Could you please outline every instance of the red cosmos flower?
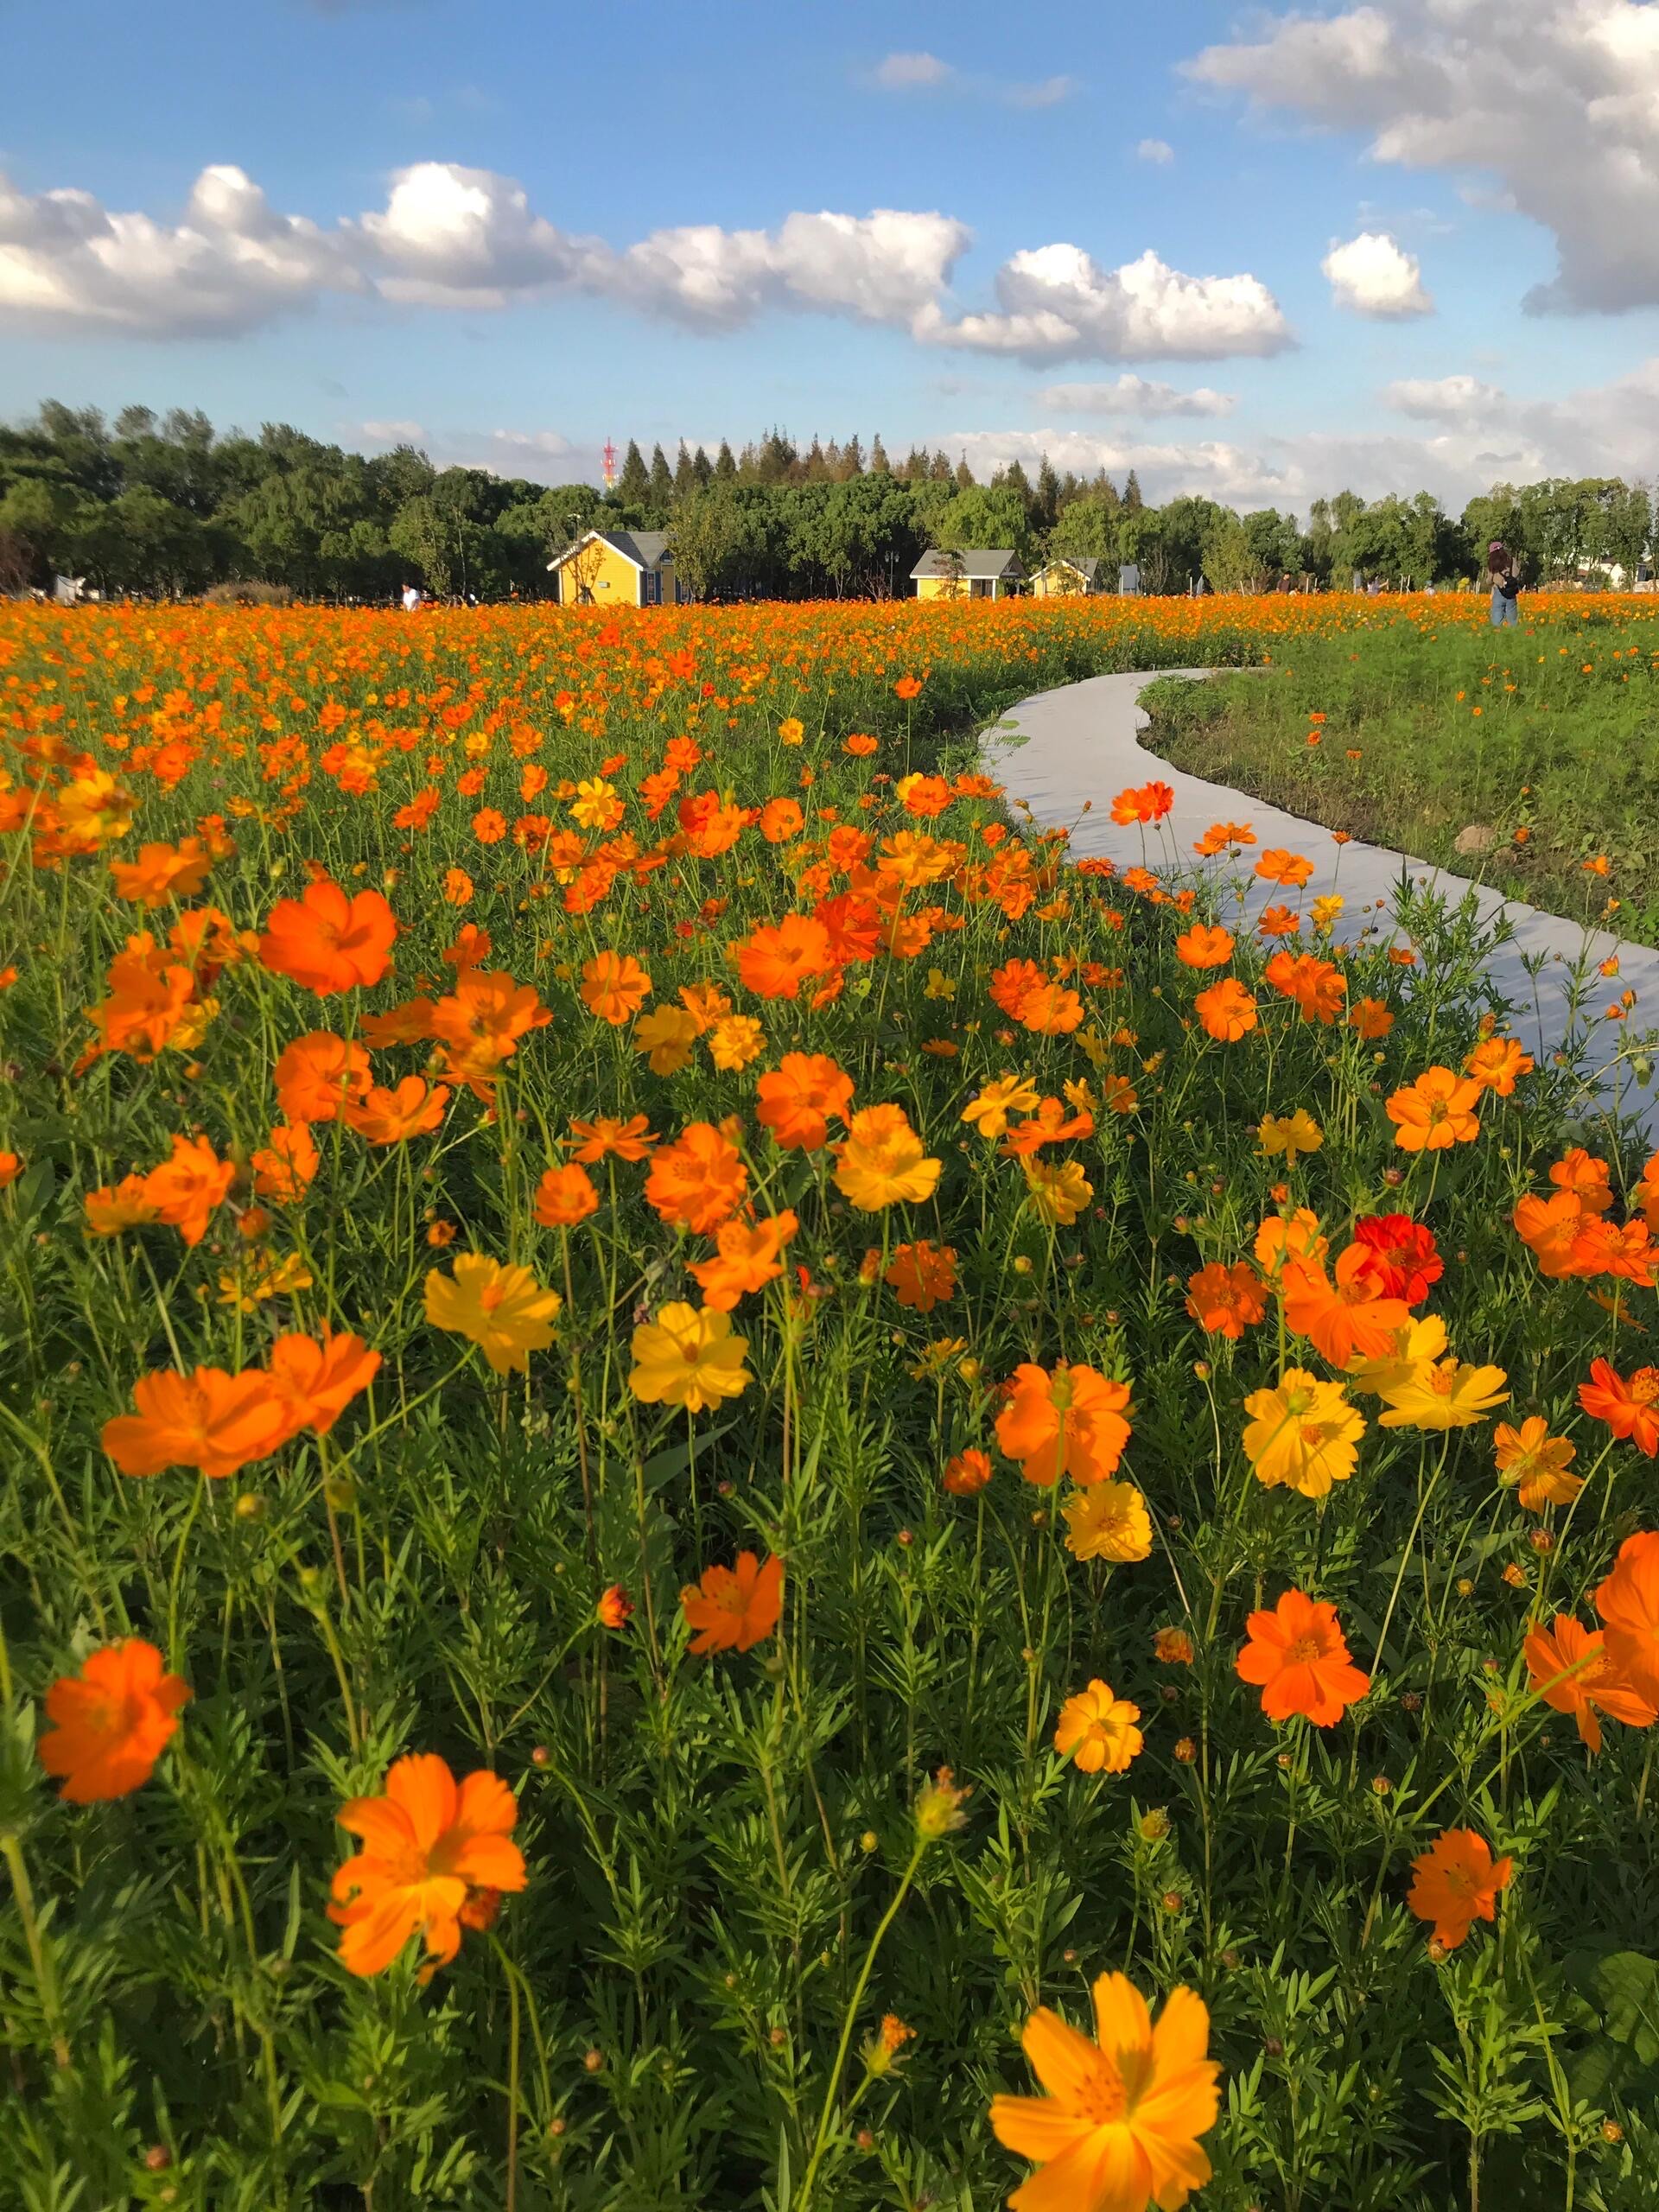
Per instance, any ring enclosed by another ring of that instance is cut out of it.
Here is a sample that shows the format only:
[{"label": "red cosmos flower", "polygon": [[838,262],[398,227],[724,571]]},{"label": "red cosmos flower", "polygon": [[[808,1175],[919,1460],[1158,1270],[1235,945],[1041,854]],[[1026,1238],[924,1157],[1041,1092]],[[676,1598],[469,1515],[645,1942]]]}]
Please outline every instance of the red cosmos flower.
[{"label": "red cosmos flower", "polygon": [[1402,1299],[1410,1306],[1421,1303],[1444,1273],[1444,1264],[1430,1230],[1402,1213],[1363,1217],[1355,1224],[1354,1240],[1367,1254],[1367,1266],[1377,1275],[1384,1295]]},{"label": "red cosmos flower", "polygon": [[1616,1439],[1631,1441],[1646,1457],[1659,1457],[1659,1367],[1645,1366],[1634,1370],[1627,1384],[1606,1360],[1599,1357],[1592,1364],[1590,1382],[1580,1384],[1579,1399],[1584,1410],[1608,1425]]},{"label": "red cosmos flower", "polygon": [[259,957],[265,968],[322,995],[378,983],[388,971],[397,925],[385,898],[376,891],[364,891],[353,897],[327,878],[308,886],[301,899],[279,900],[259,941]]}]

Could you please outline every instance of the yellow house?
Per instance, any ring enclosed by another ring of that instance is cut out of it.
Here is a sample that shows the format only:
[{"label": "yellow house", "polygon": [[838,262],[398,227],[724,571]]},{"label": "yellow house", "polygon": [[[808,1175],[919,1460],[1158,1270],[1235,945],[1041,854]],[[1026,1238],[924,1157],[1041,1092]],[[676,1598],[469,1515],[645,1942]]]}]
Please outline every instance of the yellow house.
[{"label": "yellow house", "polygon": [[658,531],[589,531],[546,565],[556,576],[560,604],[645,607],[678,604],[680,595],[666,534]]},{"label": "yellow house", "polygon": [[1104,564],[1096,556],[1056,556],[1035,575],[1031,583],[1033,596],[1076,596],[1102,592],[1105,588]]},{"label": "yellow house", "polygon": [[911,573],[918,601],[961,598],[995,599],[1008,596],[1023,579],[1023,571],[1011,550],[969,550],[952,555],[932,548],[923,556]]}]

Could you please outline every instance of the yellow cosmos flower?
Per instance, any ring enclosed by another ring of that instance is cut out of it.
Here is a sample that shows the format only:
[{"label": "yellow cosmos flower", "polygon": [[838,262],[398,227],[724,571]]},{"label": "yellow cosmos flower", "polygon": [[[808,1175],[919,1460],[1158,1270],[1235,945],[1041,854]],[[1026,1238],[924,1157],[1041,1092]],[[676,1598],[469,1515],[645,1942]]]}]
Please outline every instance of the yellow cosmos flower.
[{"label": "yellow cosmos flower", "polygon": [[930,968],[924,988],[924,996],[930,1000],[954,1000],[957,986],[955,979],[945,976],[940,969],[936,966]]},{"label": "yellow cosmos flower", "polygon": [[1294,1165],[1299,1154],[1313,1154],[1323,1145],[1324,1133],[1306,1110],[1300,1109],[1288,1116],[1264,1116],[1258,1129],[1262,1153],[1269,1157],[1283,1154],[1288,1165]]},{"label": "yellow cosmos flower", "polygon": [[1413,1427],[1438,1432],[1476,1424],[1510,1396],[1506,1371],[1494,1365],[1481,1365],[1447,1358],[1436,1362],[1425,1359],[1414,1369],[1409,1379],[1382,1394],[1389,1410],[1379,1415],[1379,1426]]},{"label": "yellow cosmos flower", "polygon": [[1573,1503],[1583,1487],[1583,1478],[1568,1471],[1577,1447],[1570,1440],[1551,1436],[1545,1419],[1535,1415],[1525,1418],[1518,1429],[1507,1423],[1498,1423],[1493,1433],[1495,1462],[1500,1483],[1507,1488],[1517,1488],[1521,1504],[1530,1510],[1541,1510],[1546,1504]]},{"label": "yellow cosmos flower", "polygon": [[1108,1479],[1075,1491],[1062,1509],[1068,1526],[1065,1547],[1080,1561],[1100,1557],[1120,1564],[1146,1560],[1153,1548],[1150,1516],[1143,1496],[1133,1484]]},{"label": "yellow cosmos flower", "polygon": [[1356,1355],[1344,1370],[1348,1389],[1363,1395],[1380,1396],[1407,1383],[1420,1365],[1437,1360],[1446,1353],[1449,1341],[1445,1322],[1440,1316],[1431,1314],[1414,1319],[1407,1325],[1393,1332],[1393,1350],[1388,1354],[1374,1357]]},{"label": "yellow cosmos flower", "polygon": [[1326,1496],[1334,1482],[1350,1478],[1357,1462],[1357,1442],[1367,1426],[1362,1415],[1348,1403],[1341,1383],[1321,1380],[1307,1371],[1294,1367],[1284,1373],[1277,1387],[1252,1393],[1243,1403],[1251,1418],[1243,1433],[1243,1447],[1260,1482],[1266,1487],[1287,1486],[1306,1498]]},{"label": "yellow cosmos flower", "polygon": [[495,1373],[527,1372],[529,1353],[544,1349],[553,1341],[555,1320],[563,1302],[558,1294],[541,1287],[529,1269],[480,1255],[465,1255],[455,1261],[452,1277],[435,1269],[427,1274],[424,1297],[425,1317],[435,1327],[467,1337],[480,1346]]},{"label": "yellow cosmos flower", "polygon": [[739,1071],[766,1052],[767,1040],[760,1021],[750,1015],[729,1014],[716,1020],[708,1032],[709,1048],[715,1068],[722,1071]]},{"label": "yellow cosmos flower", "polygon": [[690,1062],[700,1027],[696,1016],[683,1007],[666,1005],[657,1007],[634,1023],[632,1036],[636,1050],[646,1055],[652,1071],[665,1076],[677,1072]]},{"label": "yellow cosmos flower", "polygon": [[1039,1092],[1032,1078],[1022,1075],[1003,1074],[987,1084],[960,1114],[959,1120],[976,1126],[979,1135],[993,1141],[1006,1134],[1012,1114],[1033,1112],[1039,1103]]},{"label": "yellow cosmos flower", "polygon": [[834,1181],[845,1197],[859,1211],[879,1211],[895,1203],[921,1203],[933,1194],[942,1172],[942,1161],[926,1156],[924,1143],[912,1128],[902,1107],[880,1103],[854,1114],[847,1138],[841,1146]]},{"label": "yellow cosmos flower", "polygon": [[1196,1992],[1179,1986],[1170,1993],[1154,2029],[1145,2000],[1122,1974],[1099,1976],[1092,1989],[1096,2039],[1092,2041],[1046,2007],[1034,2012],[1021,2034],[1025,2054],[1050,2095],[1039,2099],[997,2095],[989,2107],[992,2129],[1005,2147],[1037,2163],[1040,2170],[1008,2200],[1016,2212],[1141,2212],[1154,2201],[1161,2212],[1177,2212],[1211,2177],[1211,2167],[1198,2139],[1214,2125],[1218,2113],[1218,2065],[1206,2057],[1210,2014]]},{"label": "yellow cosmos flower", "polygon": [[1025,1178],[1033,1209],[1042,1221],[1068,1226],[1074,1224],[1094,1194],[1094,1186],[1087,1180],[1081,1165],[1076,1160],[1052,1165],[1035,1159],[1025,1161]]},{"label": "yellow cosmos flower", "polygon": [[1077,1770],[1086,1773],[1125,1771],[1143,1747],[1143,1734],[1137,1726],[1141,1709],[1133,1703],[1116,1698],[1109,1684],[1094,1678],[1084,1691],[1066,1700],[1062,1706],[1054,1740],[1055,1749],[1063,1756],[1070,1756]]},{"label": "yellow cosmos flower", "polygon": [[629,1390],[642,1402],[683,1406],[693,1414],[741,1394],[752,1377],[744,1363],[748,1340],[733,1332],[729,1314],[674,1301],[662,1307],[655,1321],[635,1328],[632,1342],[633,1365],[629,1376]]}]

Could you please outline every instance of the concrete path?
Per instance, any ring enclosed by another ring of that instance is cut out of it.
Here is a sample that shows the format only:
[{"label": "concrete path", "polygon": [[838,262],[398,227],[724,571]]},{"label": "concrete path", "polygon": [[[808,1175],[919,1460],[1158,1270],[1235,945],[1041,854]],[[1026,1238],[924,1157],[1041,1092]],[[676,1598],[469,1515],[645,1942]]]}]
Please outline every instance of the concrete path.
[{"label": "concrete path", "polygon": [[[1070,827],[1073,858],[1105,857],[1125,868],[1141,861],[1165,875],[1214,872],[1236,880],[1244,873],[1236,859],[1198,860],[1192,848],[1212,823],[1231,821],[1254,828],[1257,851],[1281,846],[1313,860],[1315,874],[1300,894],[1249,876],[1242,898],[1248,925],[1270,903],[1306,906],[1319,894],[1340,891],[1348,904],[1334,933],[1351,941],[1370,923],[1389,940],[1407,935],[1398,918],[1401,897],[1431,894],[1455,910],[1471,893],[1492,943],[1484,964],[1492,1001],[1508,1002],[1510,1027],[1540,1062],[1566,1048],[1586,1071],[1584,1111],[1594,1116],[1616,1104],[1659,1144],[1659,1090],[1639,1086],[1629,1062],[1638,1037],[1659,1020],[1659,953],[1547,914],[1452,874],[1357,841],[1340,846],[1325,829],[1170,766],[1141,747],[1138,735],[1150,719],[1137,700],[1147,685],[1171,674],[1200,680],[1213,671],[1192,669],[1106,675],[1025,699],[981,737],[984,764],[1045,827]],[[1110,801],[1120,790],[1158,779],[1175,791],[1173,810],[1154,830],[1111,822]],[[1628,1021],[1608,1020],[1604,1011],[1627,988],[1637,995]],[[1608,959],[1618,961],[1616,978],[1599,972]]]}]

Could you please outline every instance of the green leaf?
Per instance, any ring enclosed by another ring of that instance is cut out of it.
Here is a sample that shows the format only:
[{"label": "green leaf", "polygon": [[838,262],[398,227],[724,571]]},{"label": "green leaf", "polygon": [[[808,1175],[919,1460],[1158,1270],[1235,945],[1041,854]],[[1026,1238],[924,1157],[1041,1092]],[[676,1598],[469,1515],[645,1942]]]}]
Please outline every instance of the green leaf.
[{"label": "green leaf", "polygon": [[1602,1959],[1596,1970],[1596,1981],[1605,2006],[1604,2031],[1617,2042],[1630,2045],[1638,2062],[1645,2066],[1659,2060],[1659,1961],[1626,1951]]}]

